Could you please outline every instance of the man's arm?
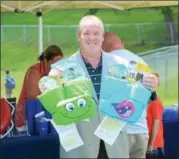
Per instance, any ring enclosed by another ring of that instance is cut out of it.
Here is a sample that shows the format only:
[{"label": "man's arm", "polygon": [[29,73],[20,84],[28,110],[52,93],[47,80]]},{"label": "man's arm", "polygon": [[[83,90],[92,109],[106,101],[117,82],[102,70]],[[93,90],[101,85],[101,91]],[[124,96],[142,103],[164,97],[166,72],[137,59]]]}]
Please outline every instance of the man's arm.
[{"label": "man's arm", "polygon": [[152,126],[150,134],[151,133],[150,135],[149,133],[148,151],[148,152],[152,152],[153,148],[154,140],[155,140],[157,135],[160,128],[160,122],[162,122],[163,110],[163,105],[159,97],[157,100],[152,102],[151,104],[150,102],[148,109],[150,109],[150,112],[149,112],[152,118]]},{"label": "man's arm", "polygon": [[153,144],[156,137],[157,136],[160,124],[160,119],[154,119],[153,122],[152,132],[149,139],[147,152],[152,152],[153,148]]}]

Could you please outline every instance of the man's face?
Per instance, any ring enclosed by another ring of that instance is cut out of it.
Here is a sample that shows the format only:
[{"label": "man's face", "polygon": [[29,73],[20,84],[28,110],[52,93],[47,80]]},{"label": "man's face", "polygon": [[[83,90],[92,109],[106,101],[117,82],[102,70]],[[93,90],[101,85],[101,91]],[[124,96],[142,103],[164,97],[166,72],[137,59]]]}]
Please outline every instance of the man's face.
[{"label": "man's face", "polygon": [[89,54],[93,55],[93,54],[95,55],[99,53],[101,53],[101,49],[102,43],[104,39],[103,36],[103,32],[101,28],[99,23],[88,20],[81,26],[81,30],[78,34],[78,40],[80,45],[81,51],[86,53]]}]

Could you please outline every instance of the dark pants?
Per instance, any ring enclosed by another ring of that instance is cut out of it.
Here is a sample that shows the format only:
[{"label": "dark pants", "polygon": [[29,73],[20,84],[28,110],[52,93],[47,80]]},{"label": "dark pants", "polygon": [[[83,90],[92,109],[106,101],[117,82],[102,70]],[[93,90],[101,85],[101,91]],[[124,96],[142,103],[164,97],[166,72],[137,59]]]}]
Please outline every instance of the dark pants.
[{"label": "dark pants", "polygon": [[100,144],[99,153],[97,159],[108,159],[107,151],[106,150],[105,145],[103,140],[100,140]]},{"label": "dark pants", "polygon": [[164,154],[163,156],[162,150],[163,149],[159,148],[157,149],[152,153],[147,153],[146,155],[146,159],[165,159]]}]

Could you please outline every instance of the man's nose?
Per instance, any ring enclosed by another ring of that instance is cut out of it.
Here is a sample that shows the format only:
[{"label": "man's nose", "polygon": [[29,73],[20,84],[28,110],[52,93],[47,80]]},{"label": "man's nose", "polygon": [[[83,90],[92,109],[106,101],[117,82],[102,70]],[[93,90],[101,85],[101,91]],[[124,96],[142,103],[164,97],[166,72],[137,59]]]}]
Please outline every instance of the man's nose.
[{"label": "man's nose", "polygon": [[95,38],[95,37],[92,33],[90,36],[90,40],[94,40]]}]

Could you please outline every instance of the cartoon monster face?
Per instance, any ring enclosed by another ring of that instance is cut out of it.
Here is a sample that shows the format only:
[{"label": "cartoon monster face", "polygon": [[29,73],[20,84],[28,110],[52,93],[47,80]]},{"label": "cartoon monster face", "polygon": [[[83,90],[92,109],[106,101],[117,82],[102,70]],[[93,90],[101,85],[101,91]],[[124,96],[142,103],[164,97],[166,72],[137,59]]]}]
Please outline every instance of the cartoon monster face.
[{"label": "cartoon monster face", "polygon": [[63,101],[58,103],[54,115],[53,113],[53,117],[55,121],[57,124],[61,124],[61,121],[64,120],[63,122],[67,123],[79,121],[79,119],[84,119],[88,118],[91,114],[91,113],[95,113],[94,112],[95,105],[91,95],[82,95],[84,96],[75,97],[69,100]]},{"label": "cartoon monster face", "polygon": [[82,95],[84,96],[75,97],[69,100],[64,101],[60,101],[57,105],[57,108],[56,109],[60,110],[60,114],[65,117],[70,118],[76,118],[84,116],[89,111],[91,107],[92,101],[90,95]]},{"label": "cartoon monster face", "polygon": [[125,100],[119,103],[112,103],[112,104],[114,107],[116,111],[121,118],[127,118],[131,116],[134,112],[134,108],[135,108],[134,104],[129,100]]},{"label": "cartoon monster face", "polygon": [[78,80],[72,82],[61,86],[49,91],[46,93],[39,96],[39,99],[43,106],[51,113],[56,124],[60,125],[64,125],[69,124],[85,119],[89,118],[95,115],[96,115],[96,105],[92,97],[89,80],[82,79],[78,79]]}]

